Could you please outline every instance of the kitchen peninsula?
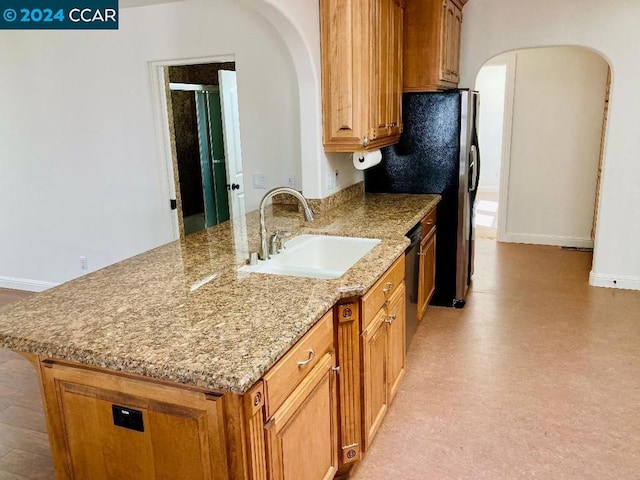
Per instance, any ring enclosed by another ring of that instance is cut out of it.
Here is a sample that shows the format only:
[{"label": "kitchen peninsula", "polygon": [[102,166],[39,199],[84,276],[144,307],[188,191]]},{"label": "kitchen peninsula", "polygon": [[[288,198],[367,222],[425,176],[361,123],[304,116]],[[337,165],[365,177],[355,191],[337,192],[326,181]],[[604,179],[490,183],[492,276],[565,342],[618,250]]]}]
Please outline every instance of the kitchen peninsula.
[{"label": "kitchen peninsula", "polygon": [[[339,279],[329,280],[250,273],[238,271],[258,244],[258,214],[251,211],[244,222],[227,222],[82,277],[0,311],[0,346],[21,352],[31,360],[40,375],[57,479],[81,478],[90,472],[94,478],[153,478],[177,478],[230,478],[329,478],[350,461],[361,457],[360,450],[322,441],[324,432],[319,430],[310,467],[285,463],[291,443],[309,436],[306,427],[322,430],[325,411],[328,439],[348,433],[342,409],[349,409],[343,389],[336,395],[336,383],[344,381],[343,372],[360,375],[342,361],[337,315],[351,309],[333,306],[352,301],[357,312],[359,298],[371,291],[367,305],[376,305],[379,285],[383,301],[374,309],[381,322],[393,323],[381,313],[405,300],[400,266],[408,240],[403,235],[432,211],[440,198],[435,195],[363,195],[316,215],[316,221],[304,224],[301,214],[276,204],[266,220],[270,230],[289,230],[293,236],[309,233],[376,238],[383,240]],[[311,408],[310,418],[296,417],[302,408]]]}]

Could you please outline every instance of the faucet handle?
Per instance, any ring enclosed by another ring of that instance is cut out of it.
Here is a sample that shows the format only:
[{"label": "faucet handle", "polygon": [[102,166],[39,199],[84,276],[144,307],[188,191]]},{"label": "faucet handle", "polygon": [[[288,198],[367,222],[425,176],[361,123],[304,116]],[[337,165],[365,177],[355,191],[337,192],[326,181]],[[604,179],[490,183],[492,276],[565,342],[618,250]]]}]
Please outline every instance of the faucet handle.
[{"label": "faucet handle", "polygon": [[270,235],[269,240],[269,254],[271,255],[275,255],[280,252],[279,251],[279,247],[281,243],[280,235],[281,231],[277,230],[272,234]]},{"label": "faucet handle", "polygon": [[288,231],[277,231],[278,235],[276,240],[277,246],[277,251],[280,252],[286,248],[285,244],[284,243],[284,238],[290,237],[292,232]]}]

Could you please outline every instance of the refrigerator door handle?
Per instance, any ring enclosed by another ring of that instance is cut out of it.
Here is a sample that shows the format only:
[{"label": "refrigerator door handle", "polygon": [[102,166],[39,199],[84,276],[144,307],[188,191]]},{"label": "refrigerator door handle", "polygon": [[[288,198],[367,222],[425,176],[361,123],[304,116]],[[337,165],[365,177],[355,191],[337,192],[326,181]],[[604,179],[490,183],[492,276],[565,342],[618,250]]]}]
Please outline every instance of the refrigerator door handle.
[{"label": "refrigerator door handle", "polygon": [[477,147],[474,145],[472,145],[470,151],[470,166],[469,164],[470,172],[470,180],[468,190],[470,192],[476,191],[477,187],[478,177],[477,173],[478,165],[478,160]]}]

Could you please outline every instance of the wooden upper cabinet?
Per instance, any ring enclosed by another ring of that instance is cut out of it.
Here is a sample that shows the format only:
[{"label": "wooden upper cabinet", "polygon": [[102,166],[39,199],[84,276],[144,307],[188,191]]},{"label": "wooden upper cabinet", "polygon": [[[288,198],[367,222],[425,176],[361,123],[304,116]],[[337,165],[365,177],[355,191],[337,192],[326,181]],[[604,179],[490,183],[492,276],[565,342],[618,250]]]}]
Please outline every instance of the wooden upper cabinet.
[{"label": "wooden upper cabinet", "polygon": [[404,35],[404,91],[430,91],[456,88],[459,81],[460,39],[462,20],[462,6],[466,3],[459,0],[406,0]]},{"label": "wooden upper cabinet", "polygon": [[404,13],[404,0],[321,0],[321,33],[323,112],[323,140],[326,151],[351,151],[376,149],[397,142],[402,131],[401,106],[402,96],[402,48]]}]

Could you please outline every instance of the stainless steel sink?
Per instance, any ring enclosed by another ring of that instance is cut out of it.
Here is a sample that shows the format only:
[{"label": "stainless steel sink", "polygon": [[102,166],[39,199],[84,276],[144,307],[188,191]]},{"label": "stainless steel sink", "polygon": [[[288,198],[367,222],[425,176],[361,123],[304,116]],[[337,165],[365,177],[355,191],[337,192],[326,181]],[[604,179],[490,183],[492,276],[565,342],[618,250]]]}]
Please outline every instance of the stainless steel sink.
[{"label": "stainless steel sink", "polygon": [[283,251],[267,260],[259,261],[257,265],[247,265],[240,268],[241,271],[325,279],[333,279],[341,276],[359,260],[382,241],[378,239],[373,239],[319,235],[300,235],[287,242]]}]

